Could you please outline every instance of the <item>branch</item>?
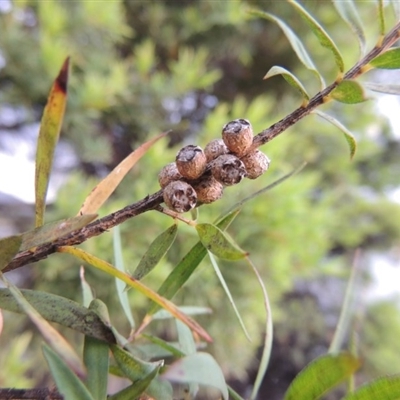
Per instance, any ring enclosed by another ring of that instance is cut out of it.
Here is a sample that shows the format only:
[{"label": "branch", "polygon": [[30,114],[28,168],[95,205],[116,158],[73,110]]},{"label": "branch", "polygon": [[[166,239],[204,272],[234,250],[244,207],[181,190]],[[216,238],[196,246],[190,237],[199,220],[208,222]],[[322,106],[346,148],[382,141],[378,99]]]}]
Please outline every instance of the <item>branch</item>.
[{"label": "branch", "polygon": [[[99,235],[111,228],[122,223],[128,219],[134,217],[151,210],[156,210],[163,201],[163,191],[161,190],[135,203],[102,218],[97,220],[86,226],[52,242],[41,245],[31,250],[20,252],[13,259],[3,270],[3,272],[14,270],[27,264],[47,258],[50,254],[55,253],[59,247],[64,246],[78,245],[92,237]],[[340,82],[338,80],[314,96],[305,107],[301,106],[285,117],[281,120],[259,133],[254,137],[253,144],[249,152],[261,146],[270,141],[309,114],[320,105],[323,104],[328,95],[335,89]],[[344,75],[343,79],[353,79],[362,74],[364,69],[370,61],[390,47],[395,43],[400,36],[400,22],[398,22],[378,44],[363,58],[348,71]]]}]

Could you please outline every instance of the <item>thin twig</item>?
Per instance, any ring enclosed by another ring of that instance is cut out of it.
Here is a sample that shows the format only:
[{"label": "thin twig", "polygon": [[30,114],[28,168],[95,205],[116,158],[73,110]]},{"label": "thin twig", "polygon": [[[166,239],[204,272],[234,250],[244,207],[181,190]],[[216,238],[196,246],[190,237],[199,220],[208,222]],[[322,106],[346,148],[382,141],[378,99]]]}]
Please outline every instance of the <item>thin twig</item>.
[{"label": "thin twig", "polygon": [[[3,270],[3,272],[10,271],[30,263],[36,262],[47,257],[51,254],[57,252],[57,248],[63,246],[77,245],[82,243],[92,237],[99,235],[115,226],[120,224],[128,219],[148,211],[158,209],[163,200],[163,192],[161,190],[135,203],[93,222],[85,227],[75,231],[66,236],[60,238],[53,242],[44,244],[28,251],[19,252],[14,258]],[[313,97],[305,107],[301,106],[281,120],[256,135],[253,141],[252,149],[258,148],[273,139],[303,118],[312,112],[315,108],[324,103],[332,91],[336,88],[340,81],[336,81]],[[365,71],[365,68],[371,60],[383,52],[394,44],[400,36],[400,20],[388,33],[379,44],[374,47],[368,54],[357,63],[344,75],[343,79],[354,79]]]}]

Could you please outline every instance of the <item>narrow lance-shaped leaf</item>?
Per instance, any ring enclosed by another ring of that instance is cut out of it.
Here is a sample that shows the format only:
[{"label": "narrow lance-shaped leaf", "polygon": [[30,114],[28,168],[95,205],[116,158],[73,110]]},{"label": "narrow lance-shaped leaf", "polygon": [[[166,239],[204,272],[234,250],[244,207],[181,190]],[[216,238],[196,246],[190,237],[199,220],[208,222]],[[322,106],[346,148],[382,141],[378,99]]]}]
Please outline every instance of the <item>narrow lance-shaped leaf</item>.
[{"label": "narrow lance-shaped leaf", "polygon": [[162,374],[163,378],[171,381],[172,382],[182,383],[193,382],[217,388],[221,393],[224,400],[228,400],[228,391],[223,374],[220,367],[215,360],[209,353],[198,352],[197,353],[186,356],[169,366],[166,372]]},{"label": "narrow lance-shaped leaf", "polygon": [[355,391],[345,396],[342,400],[374,400],[378,399],[383,400],[398,400],[400,397],[400,375],[397,375],[381,377],[365,384],[361,386]]},{"label": "narrow lance-shaped leaf", "polygon": [[91,192],[84,202],[78,214],[88,214],[97,212],[103,203],[107,200],[117,187],[128,172],[137,162],[158,140],[167,135],[167,133],[163,133],[145,143],[140,146],[130,154],[113,169]]},{"label": "narrow lance-shaped leaf", "polygon": [[341,74],[344,72],[344,64],[342,56],[334,42],[323,28],[300,4],[293,0],[288,0],[288,2],[292,4],[304,19],[309,26],[316,37],[322,46],[330,50],[334,57],[335,62]]},{"label": "narrow lance-shaped leaf", "polygon": [[264,340],[263,347],[260,364],[257,373],[252,392],[250,398],[252,400],[256,399],[259,390],[262,384],[269,362],[272,349],[273,334],[273,330],[272,313],[268,295],[267,291],[261,276],[255,266],[251,261],[249,257],[247,257],[247,261],[250,266],[255,274],[258,282],[259,282],[262,292],[265,310],[266,311]]},{"label": "narrow lance-shaped leaf", "polygon": [[376,92],[388,94],[393,95],[400,95],[400,84],[384,84],[372,82],[363,82],[364,87],[368,89]]},{"label": "narrow lance-shaped leaf", "polygon": [[199,237],[204,247],[217,256],[223,259],[232,260],[236,260],[243,259],[248,253],[239,248],[230,237],[216,226],[211,224],[204,223],[202,224],[197,224],[196,227]]},{"label": "narrow lance-shaped leaf", "polygon": [[385,27],[385,23],[384,8],[383,0],[378,0],[378,17],[380,34],[382,38],[384,37],[386,29]]},{"label": "narrow lance-shaped leaf", "polygon": [[22,239],[21,235],[12,236],[0,239],[0,271],[8,265],[8,264],[18,252],[22,243]]},{"label": "narrow lance-shaped leaf", "polygon": [[374,58],[374,59],[370,61],[369,66],[372,66],[373,68],[382,69],[400,69],[400,48],[392,48]]},{"label": "narrow lance-shaped leaf", "polygon": [[158,263],[161,259],[167,252],[173,243],[176,237],[177,231],[177,224],[174,224],[161,234],[153,241],[148,249],[140,261],[136,269],[133,274],[133,278],[140,280],[152,270]]},{"label": "narrow lance-shaped leaf", "polygon": [[[182,259],[164,281],[158,291],[158,294],[168,299],[171,299],[185,283],[193,273],[208,252],[200,241],[192,247],[192,248]],[[221,229],[226,229],[239,213],[241,209],[234,209],[229,212],[217,222],[217,226]],[[156,305],[153,305],[148,312],[147,316],[154,314],[160,307]]]},{"label": "narrow lance-shaped leaf", "polygon": [[228,285],[227,285],[213,254],[210,252],[208,252],[212,265],[221,285],[225,292],[237,318],[242,329],[246,337],[250,342],[251,340],[250,336],[246,328],[242,318],[231,294]]},{"label": "narrow lance-shaped leaf", "polygon": [[[115,281],[118,295],[121,305],[130,325],[131,329],[133,330],[135,326],[135,322],[132,314],[130,305],[128,295],[125,289],[126,285],[121,280],[116,278]],[[120,230],[119,226],[115,226],[113,230],[113,243],[115,264],[116,268],[122,272],[126,273],[123,260],[121,240]]]},{"label": "narrow lance-shaped leaf", "polygon": [[332,0],[336,9],[340,15],[343,20],[347,22],[350,27],[356,35],[358,39],[361,55],[365,55],[366,45],[366,40],[363,27],[363,24],[360,18],[356,7],[353,0],[345,0],[347,1],[339,0]]},{"label": "narrow lance-shaped leaf", "polygon": [[58,141],[64,115],[67,98],[67,91],[69,60],[69,56],[65,61],[51,89],[45,109],[42,117],[38,140],[36,158],[35,181],[35,227],[43,225],[46,202],[46,198],[49,180],[53,162],[55,148]]},{"label": "narrow lance-shaped leaf", "polygon": [[50,371],[53,377],[59,391],[65,399],[72,400],[95,400],[79,378],[78,378],[64,362],[50,347],[44,345],[43,350],[44,356],[49,366]]},{"label": "narrow lance-shaped leaf", "polygon": [[[84,307],[73,301],[60,296],[35,290],[20,289],[20,291],[30,304],[40,313],[42,317],[48,321],[57,323],[69,328],[98,339],[111,343],[115,343],[115,339],[109,327],[104,324],[95,312]],[[13,312],[20,313],[25,313],[22,307],[16,300],[11,293],[9,289],[3,288],[0,291],[0,308]]]},{"label": "narrow lance-shaped leaf", "polygon": [[24,251],[40,245],[54,241],[70,233],[87,225],[97,217],[97,214],[86,214],[88,215],[79,216],[62,220],[49,223],[29,231],[22,233],[22,242],[20,251]]},{"label": "narrow lance-shaped leaf", "polygon": [[305,103],[304,105],[305,105],[309,102],[310,97],[306,90],[300,81],[290,72],[284,68],[282,67],[277,66],[273,66],[267,73],[264,77],[264,80],[277,75],[282,75],[285,80],[294,88],[299,91],[303,98]]},{"label": "narrow lance-shaped leaf", "polygon": [[345,127],[337,120],[333,117],[319,110],[314,110],[313,112],[322,118],[329,122],[342,131],[347,142],[349,147],[350,153],[350,158],[351,160],[354,156],[356,151],[357,145],[356,141],[354,137],[350,131]]},{"label": "narrow lance-shaped leaf", "polygon": [[135,383],[130,390],[129,388],[129,394],[132,396],[131,399],[138,397],[149,388],[151,392],[150,386],[153,380],[154,380],[163,364],[163,361],[153,362],[147,362],[143,361],[117,346],[115,345],[110,348],[119,367],[126,377]]},{"label": "narrow lance-shaped leaf", "polygon": [[108,370],[109,368],[109,348],[108,344],[104,342],[86,335],[84,340],[83,357],[84,363],[87,369],[86,385],[94,399],[107,399]]},{"label": "narrow lance-shaped leaf", "polygon": [[360,366],[360,361],[352,355],[348,353],[341,353],[334,355],[330,354],[319,357],[306,366],[296,377],[292,382],[284,396],[284,400],[317,400],[340,383],[351,376]]},{"label": "narrow lance-shaped leaf", "polygon": [[71,346],[60,333],[54,329],[24,297],[20,290],[3,276],[2,275],[3,282],[7,285],[10,292],[25,314],[29,317],[46,341],[65,362],[78,376],[83,377],[86,375],[86,371],[80,359]]},{"label": "narrow lance-shaped leaf", "polygon": [[67,253],[73,255],[108,274],[121,280],[137,290],[166,310],[186,324],[203,338],[207,341],[212,341],[211,337],[208,334],[197,322],[182,313],[175,305],[159,295],[139,281],[120,271],[107,262],[96,257],[78,248],[68,246],[65,246],[58,248],[58,252]]},{"label": "narrow lance-shaped leaf", "polygon": [[331,92],[330,97],[339,102],[347,104],[355,104],[363,102],[369,99],[365,96],[365,92],[361,84],[353,80],[344,80],[339,83],[339,85]]},{"label": "narrow lance-shaped leaf", "polygon": [[393,8],[396,19],[400,20],[400,4],[398,0],[390,0],[390,2]]},{"label": "narrow lance-shaped leaf", "polygon": [[277,24],[282,30],[289,41],[292,47],[299,59],[303,64],[306,68],[313,72],[318,78],[323,89],[326,85],[322,76],[318,71],[299,38],[287,24],[278,18],[273,15],[259,10],[252,9],[248,11],[251,15],[260,17],[271,21]]}]

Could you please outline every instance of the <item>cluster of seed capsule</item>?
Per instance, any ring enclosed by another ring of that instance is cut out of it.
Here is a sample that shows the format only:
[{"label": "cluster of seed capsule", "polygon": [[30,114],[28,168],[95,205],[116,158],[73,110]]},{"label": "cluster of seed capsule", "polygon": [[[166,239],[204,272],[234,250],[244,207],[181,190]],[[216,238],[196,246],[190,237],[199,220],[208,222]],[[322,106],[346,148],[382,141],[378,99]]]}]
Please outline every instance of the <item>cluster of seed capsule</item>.
[{"label": "cluster of seed capsule", "polygon": [[257,149],[249,152],[253,139],[253,131],[250,122],[244,119],[236,119],[224,125],[222,131],[222,139],[215,139],[208,143],[204,149],[198,146],[190,145],[183,147],[176,156],[176,161],[165,166],[159,173],[159,182],[163,192],[163,199],[168,208],[179,213],[186,212],[198,205],[211,203],[221,198],[224,187],[239,183],[243,178],[256,179],[268,169],[270,161],[267,156]]}]

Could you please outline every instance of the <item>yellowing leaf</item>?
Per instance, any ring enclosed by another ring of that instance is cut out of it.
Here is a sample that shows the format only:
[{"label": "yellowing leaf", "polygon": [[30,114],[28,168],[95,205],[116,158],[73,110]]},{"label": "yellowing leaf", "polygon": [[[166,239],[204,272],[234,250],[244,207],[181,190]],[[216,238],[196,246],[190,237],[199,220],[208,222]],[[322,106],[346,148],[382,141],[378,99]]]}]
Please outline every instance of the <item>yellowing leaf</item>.
[{"label": "yellowing leaf", "polygon": [[382,69],[400,69],[400,48],[392,48],[381,54],[370,61],[369,65],[375,68]]},{"label": "yellowing leaf", "polygon": [[65,61],[51,89],[45,109],[42,117],[37,146],[35,176],[35,227],[43,225],[46,202],[46,198],[50,174],[52,167],[55,148],[58,141],[65,110],[67,98],[68,68],[69,70],[69,56]]},{"label": "yellowing leaf", "polygon": [[334,57],[337,66],[340,72],[344,72],[344,64],[342,56],[339,51],[337,47],[326,31],[322,27],[300,4],[293,0],[288,0],[297,10],[304,19],[309,26],[316,37],[322,46],[330,50]]},{"label": "yellowing leaf", "polygon": [[77,375],[83,378],[86,374],[85,368],[80,359],[71,346],[65,339],[64,337],[59,334],[57,330],[52,327],[39,313],[25,298],[19,289],[14,285],[3,277],[3,280],[18,304],[39,330],[45,340],[52,348],[65,362]]},{"label": "yellowing leaf", "polygon": [[357,82],[353,80],[344,80],[331,92],[330,97],[342,103],[350,104],[354,104],[366,101],[367,99],[363,87]]},{"label": "yellowing leaf", "polygon": [[207,341],[212,341],[211,337],[208,334],[197,322],[182,313],[174,304],[162,297],[139,281],[131,277],[125,273],[116,269],[116,268],[107,262],[96,257],[80,249],[69,246],[63,246],[58,249],[59,252],[66,253],[73,255],[108,274],[121,280],[133,288],[134,288],[153,301],[166,310],[167,310],[175,317],[179,319],[196,332]]},{"label": "yellowing leaf", "polygon": [[196,227],[200,240],[205,248],[217,256],[223,259],[231,260],[235,260],[242,259],[248,255],[248,253],[239,248],[227,234],[214,225],[205,223],[203,224],[197,224]]},{"label": "yellowing leaf", "polygon": [[86,214],[95,213],[110,196],[117,187],[128,172],[156,141],[167,135],[167,133],[163,133],[145,143],[140,146],[130,154],[122,161],[96,186],[85,200],[79,212],[79,215]]},{"label": "yellowing leaf", "polygon": [[12,236],[0,239],[0,271],[8,265],[8,264],[19,251],[21,245],[22,239],[21,235]]}]

